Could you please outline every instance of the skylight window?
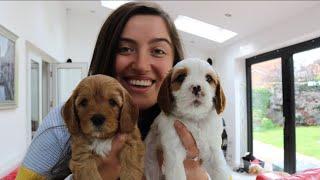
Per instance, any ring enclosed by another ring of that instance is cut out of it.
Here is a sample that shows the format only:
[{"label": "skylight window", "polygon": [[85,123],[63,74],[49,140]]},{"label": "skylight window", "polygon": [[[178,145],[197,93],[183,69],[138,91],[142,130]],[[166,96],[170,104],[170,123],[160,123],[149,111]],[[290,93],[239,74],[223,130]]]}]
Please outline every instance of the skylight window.
[{"label": "skylight window", "polygon": [[116,9],[122,5],[131,1],[101,1],[101,5],[110,9],[114,9],[112,10]]},{"label": "skylight window", "polygon": [[219,43],[222,43],[231,38],[237,35],[237,33],[209,24],[186,16],[179,15],[174,22],[177,28],[178,29],[185,32],[202,37]]}]

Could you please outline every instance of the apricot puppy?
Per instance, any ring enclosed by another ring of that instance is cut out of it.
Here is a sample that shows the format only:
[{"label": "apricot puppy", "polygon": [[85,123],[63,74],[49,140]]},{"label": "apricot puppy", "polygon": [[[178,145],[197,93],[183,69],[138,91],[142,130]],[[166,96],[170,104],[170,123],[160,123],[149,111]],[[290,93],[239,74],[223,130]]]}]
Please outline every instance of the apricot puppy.
[{"label": "apricot puppy", "polygon": [[138,108],[134,104],[129,94],[120,84],[117,80],[111,77],[103,75],[93,75],[82,80],[78,85],[71,96],[67,101],[62,109],[62,115],[64,119],[71,136],[71,141],[72,157],[69,166],[73,174],[74,180],[100,180],[102,179],[98,171],[98,166],[111,150],[111,144],[113,139],[117,133],[127,133],[128,137],[126,143],[120,153],[119,159],[121,164],[120,177],[121,180],[141,180],[144,168],[144,147],[139,130],[137,126],[138,114]]}]

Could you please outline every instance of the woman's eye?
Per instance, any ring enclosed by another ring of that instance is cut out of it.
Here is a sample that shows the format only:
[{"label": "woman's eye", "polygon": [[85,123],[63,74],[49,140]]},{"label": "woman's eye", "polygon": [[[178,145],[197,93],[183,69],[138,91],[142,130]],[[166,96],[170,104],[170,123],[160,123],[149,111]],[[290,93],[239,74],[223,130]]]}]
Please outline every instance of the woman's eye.
[{"label": "woman's eye", "polygon": [[119,47],[118,49],[118,53],[123,54],[129,54],[133,52],[134,52],[134,48],[127,47],[123,46],[125,47]]},{"label": "woman's eye", "polygon": [[152,55],[154,55],[156,57],[162,57],[166,55],[166,52],[163,50],[158,48],[153,50],[152,51]]},{"label": "woman's eye", "polygon": [[88,100],[86,99],[82,99],[79,104],[80,106],[85,107],[88,105]]},{"label": "woman's eye", "polygon": [[214,80],[213,79],[210,75],[206,75],[206,80],[209,84],[210,83]]}]

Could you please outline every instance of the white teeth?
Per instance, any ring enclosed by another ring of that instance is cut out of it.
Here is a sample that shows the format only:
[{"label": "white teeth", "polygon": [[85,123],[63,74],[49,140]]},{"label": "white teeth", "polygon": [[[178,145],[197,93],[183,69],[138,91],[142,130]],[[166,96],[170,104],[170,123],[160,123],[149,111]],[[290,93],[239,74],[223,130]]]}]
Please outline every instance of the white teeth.
[{"label": "white teeth", "polygon": [[129,82],[131,85],[142,86],[149,86],[153,83],[152,82],[151,80],[129,80]]}]

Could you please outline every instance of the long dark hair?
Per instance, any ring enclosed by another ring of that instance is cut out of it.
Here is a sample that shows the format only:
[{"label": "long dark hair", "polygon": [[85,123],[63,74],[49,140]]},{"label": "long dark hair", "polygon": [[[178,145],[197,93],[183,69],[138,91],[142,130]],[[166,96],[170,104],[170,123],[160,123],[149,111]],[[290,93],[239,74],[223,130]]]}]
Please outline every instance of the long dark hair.
[{"label": "long dark hair", "polygon": [[167,13],[161,9],[158,5],[153,3],[139,2],[131,2],[121,6],[110,15],[105,22],[102,27],[97,40],[94,51],[88,75],[101,74],[109,75],[110,76],[114,76],[114,67],[116,52],[119,44],[119,40],[126,24],[131,17],[137,15],[154,15],[162,17],[166,24],[169,35],[173,45],[174,55],[174,65],[183,58],[183,53],[180,40],[176,29],[173,22]]},{"label": "long dark hair", "polygon": [[[114,76],[115,72],[114,67],[115,61],[119,40],[126,24],[130,18],[136,15],[154,15],[162,17],[166,24],[169,35],[173,45],[174,57],[174,65],[178,62],[183,59],[183,52],[181,44],[177,31],[173,22],[167,13],[161,9],[158,5],[154,3],[140,2],[131,2],[123,5],[114,11],[107,19],[103,25],[98,36],[95,47],[91,63],[89,70],[88,75],[103,74],[111,76]],[[70,169],[68,167],[68,163],[71,158],[70,137],[64,148],[62,155],[59,160],[50,171],[50,179],[64,179],[67,175],[71,173]]]}]

